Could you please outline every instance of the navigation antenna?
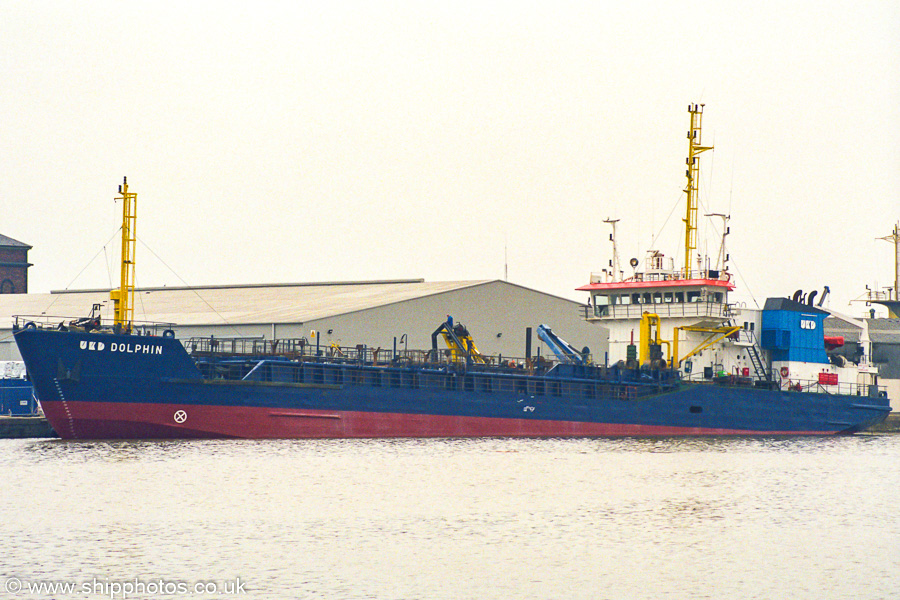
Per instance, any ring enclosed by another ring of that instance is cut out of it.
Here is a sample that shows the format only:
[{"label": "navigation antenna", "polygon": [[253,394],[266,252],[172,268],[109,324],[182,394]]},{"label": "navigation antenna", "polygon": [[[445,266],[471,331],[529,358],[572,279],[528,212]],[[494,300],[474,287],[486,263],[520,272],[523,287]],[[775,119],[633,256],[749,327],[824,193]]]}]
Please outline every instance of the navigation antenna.
[{"label": "navigation antenna", "polygon": [[119,196],[115,199],[123,201],[122,241],[121,254],[120,288],[111,291],[110,295],[114,308],[114,327],[117,331],[130,332],[132,328],[134,319],[135,257],[136,236],[135,232],[136,222],[136,198],[137,194],[128,192],[127,177],[123,177],[123,184],[119,186]]},{"label": "navigation antenna", "polygon": [[894,294],[894,301],[900,301],[900,222],[894,226],[893,234],[885,237],[877,238],[878,239],[894,243],[895,247],[895,271]]},{"label": "navigation antenna", "polygon": [[508,248],[506,240],[504,242],[504,281],[508,281]]},{"label": "navigation antenna", "polygon": [[687,183],[685,190],[687,197],[686,216],[684,220],[685,226],[685,238],[684,275],[685,279],[691,279],[692,274],[691,267],[691,260],[693,252],[697,249],[697,231],[699,192],[698,188],[699,180],[699,164],[698,155],[704,151],[712,149],[712,146],[705,147],[701,145],[701,123],[704,104],[693,104],[688,106],[691,117],[690,129],[687,134],[689,141],[689,152],[686,162],[688,167],[686,171]]},{"label": "navigation antenna", "polygon": [[726,264],[728,259],[728,255],[726,252],[726,237],[730,232],[730,228],[726,225],[731,216],[720,213],[707,213],[705,217],[720,217],[722,220],[722,235],[716,265],[716,270],[722,272],[726,270]]},{"label": "navigation antenna", "polygon": [[616,223],[620,220],[615,218],[615,220],[607,218],[603,222],[610,224],[612,228],[612,231],[610,235],[610,240],[613,246],[613,257],[610,261],[609,265],[612,272],[612,281],[615,282],[621,273],[619,264],[619,260],[616,239],[615,232],[616,234]]}]

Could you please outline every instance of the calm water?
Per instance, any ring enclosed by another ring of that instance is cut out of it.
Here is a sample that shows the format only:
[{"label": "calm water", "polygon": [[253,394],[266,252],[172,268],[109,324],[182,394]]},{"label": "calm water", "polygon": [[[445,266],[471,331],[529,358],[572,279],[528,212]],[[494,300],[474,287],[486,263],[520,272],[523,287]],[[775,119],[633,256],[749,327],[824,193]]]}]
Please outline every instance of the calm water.
[{"label": "calm water", "polygon": [[[900,598],[900,435],[824,439],[506,440],[95,442],[0,440],[0,598],[120,598],[110,586],[153,582],[212,585],[231,594],[131,593],[132,598],[538,599],[559,598],[610,599],[782,598],[801,599]],[[43,581],[93,585],[96,593],[12,594],[2,588],[11,576],[24,585]]]}]

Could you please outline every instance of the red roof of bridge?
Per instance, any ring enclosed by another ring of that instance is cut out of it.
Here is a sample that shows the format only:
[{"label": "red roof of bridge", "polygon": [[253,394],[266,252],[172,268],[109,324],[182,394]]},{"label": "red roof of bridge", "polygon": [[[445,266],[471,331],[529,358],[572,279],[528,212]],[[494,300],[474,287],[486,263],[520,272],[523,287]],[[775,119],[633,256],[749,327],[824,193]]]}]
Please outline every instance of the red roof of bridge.
[{"label": "red roof of bridge", "polygon": [[734,289],[734,285],[730,280],[710,279],[670,279],[668,280],[646,281],[622,281],[602,283],[591,283],[575,289],[578,291],[611,290],[647,289],[660,288],[679,288],[705,286],[723,287],[728,289],[729,291]]}]

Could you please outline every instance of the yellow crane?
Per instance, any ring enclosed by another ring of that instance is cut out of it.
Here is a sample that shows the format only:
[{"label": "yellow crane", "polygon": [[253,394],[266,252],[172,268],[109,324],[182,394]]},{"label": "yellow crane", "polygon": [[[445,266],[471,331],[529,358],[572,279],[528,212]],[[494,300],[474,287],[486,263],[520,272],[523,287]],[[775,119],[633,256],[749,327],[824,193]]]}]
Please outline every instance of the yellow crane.
[{"label": "yellow crane", "polygon": [[432,346],[436,357],[437,355],[437,336],[441,335],[450,350],[453,361],[457,361],[467,359],[478,364],[487,364],[489,361],[477,348],[472,337],[466,328],[462,324],[458,323],[454,325],[453,319],[448,315],[447,321],[439,326],[432,334]]}]

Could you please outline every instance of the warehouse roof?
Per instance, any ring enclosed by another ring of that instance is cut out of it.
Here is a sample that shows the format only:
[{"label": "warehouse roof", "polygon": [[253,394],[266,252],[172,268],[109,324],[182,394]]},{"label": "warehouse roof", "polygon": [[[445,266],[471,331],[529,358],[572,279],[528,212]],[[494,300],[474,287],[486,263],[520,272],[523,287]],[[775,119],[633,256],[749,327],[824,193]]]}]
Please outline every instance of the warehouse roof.
[{"label": "warehouse roof", "polygon": [[[487,284],[497,280],[426,282],[422,279],[402,280],[214,286],[146,288],[135,290],[135,320],[171,323],[182,325],[239,324],[300,323]],[[108,289],[96,290],[58,291],[47,294],[0,295],[0,328],[12,328],[12,315],[55,316],[61,319],[88,315],[93,304],[103,304],[103,315],[111,317],[112,308]]]},{"label": "warehouse roof", "polygon": [[[880,318],[872,319],[866,318],[870,340],[876,343],[900,344],[900,319],[886,318]],[[861,329],[838,319],[827,318],[824,325],[826,335],[839,335],[844,336],[846,342],[858,342],[861,334]]]},{"label": "warehouse roof", "polygon": [[20,247],[30,249],[32,248],[32,246],[11,238],[7,236],[0,234],[0,247]]}]

